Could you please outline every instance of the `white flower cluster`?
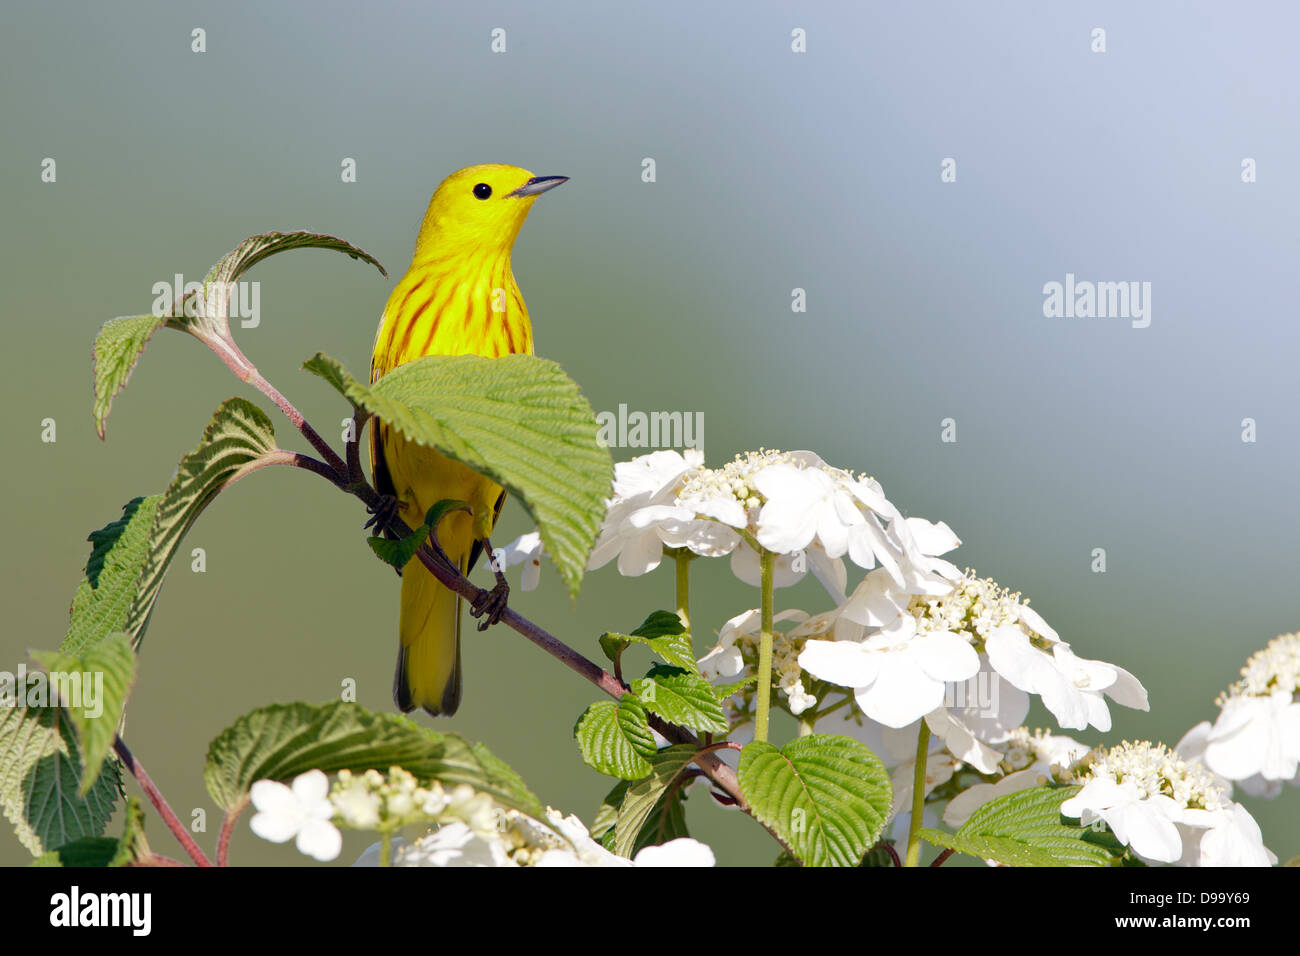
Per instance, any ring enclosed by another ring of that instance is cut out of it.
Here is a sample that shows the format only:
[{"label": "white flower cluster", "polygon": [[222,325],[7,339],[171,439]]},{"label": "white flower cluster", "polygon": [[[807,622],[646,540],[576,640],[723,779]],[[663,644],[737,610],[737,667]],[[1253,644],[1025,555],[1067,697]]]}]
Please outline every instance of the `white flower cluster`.
[{"label": "white flower cluster", "polygon": [[399,767],[393,767],[387,777],[372,769],[358,776],[347,770],[339,771],[330,796],[338,823],[354,829],[394,829],[414,823],[462,823],[475,832],[492,833],[496,830],[497,806],[488,795],[479,793],[467,784],[460,784],[447,791],[436,780],[427,786],[420,785],[414,775]]},{"label": "white flower cluster", "polygon": [[[969,572],[941,595],[910,595],[869,574],[841,613],[878,623],[865,640],[808,641],[799,659],[804,670],[822,680],[853,688],[858,705],[870,718],[891,727],[903,727],[931,713],[942,726],[931,730],[963,739],[970,735],[987,744],[998,742],[1027,715],[1028,694],[1037,694],[1065,729],[1083,729],[1090,725],[1106,731],[1112,726],[1105,698],[1143,710],[1148,709],[1146,690],[1129,672],[1118,666],[1078,657],[1047,623],[1017,595]],[[943,708],[952,683],[963,682],[962,700],[969,700],[992,683],[998,684],[996,711],[987,705]],[[983,756],[976,764],[989,764],[990,754],[975,747]]]},{"label": "white flower cluster", "polygon": [[[645,847],[630,860],[614,855],[594,840],[578,818],[547,807],[545,824],[512,809],[499,814],[496,826],[489,832],[476,831],[464,823],[448,823],[410,844],[395,840],[394,866],[471,867],[506,867],[529,866],[553,867],[684,866],[714,866],[713,852],[705,845],[689,838],[679,838],[658,846]],[[367,850],[356,865],[377,865],[378,845]]]},{"label": "white flower cluster", "polygon": [[1141,741],[1096,751],[1082,762],[1075,777],[1084,785],[1078,794],[1061,805],[1063,815],[1079,818],[1084,826],[1101,819],[1120,842],[1130,847],[1142,860],[1190,866],[1272,866],[1278,860],[1264,845],[1258,825],[1243,807],[1231,801],[1229,794],[1199,762],[1189,761],[1162,745]]},{"label": "white flower cluster", "polygon": [[294,838],[299,851],[322,862],[336,859],[343,842],[338,827],[393,830],[412,823],[460,825],[475,833],[496,833],[498,811],[491,798],[462,783],[448,791],[436,782],[422,787],[413,775],[399,767],[393,767],[387,777],[372,769],[358,776],[345,769],[339,772],[332,790],[326,775],[317,769],[297,776],[290,787],[272,780],[256,781],[249,791],[256,813],[249,824],[255,834],[277,844]]},{"label": "white flower cluster", "polygon": [[1300,787],[1300,632],[1281,635],[1251,657],[1241,671],[1242,677],[1215,701],[1222,710],[1213,725],[1203,722],[1189,732],[1188,746],[1195,746],[1211,771],[1240,785],[1249,795],[1277,797],[1284,782]]},{"label": "white flower cluster", "polygon": [[[362,774],[340,771],[331,790],[327,776],[317,769],[297,776],[290,787],[270,779],[255,782],[250,795],[256,811],[250,826],[258,836],[277,843],[295,839],[298,851],[324,862],[338,857],[343,841],[338,827],[393,832],[405,826],[421,824],[437,827],[412,844],[396,836],[392,841],[394,866],[714,866],[712,850],[694,839],[682,838],[642,849],[631,861],[615,855],[593,840],[579,819],[548,808],[544,824],[515,810],[503,810],[488,796],[463,783],[448,790],[436,782],[423,786],[406,770],[394,766],[386,777],[373,769]],[[359,859],[356,865],[379,865],[381,844],[373,845]]]}]

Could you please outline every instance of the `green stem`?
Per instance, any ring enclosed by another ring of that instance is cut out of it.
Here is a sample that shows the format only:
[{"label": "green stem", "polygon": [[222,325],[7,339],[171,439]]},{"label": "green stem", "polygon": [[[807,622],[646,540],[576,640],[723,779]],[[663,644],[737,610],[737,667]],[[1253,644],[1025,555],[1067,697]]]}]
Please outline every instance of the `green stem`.
[{"label": "green stem", "polygon": [[685,548],[677,549],[675,558],[676,572],[676,610],[689,635],[691,631],[689,591],[689,576],[690,562],[693,556],[691,552]]},{"label": "green stem", "polygon": [[391,867],[392,843],[392,832],[386,830],[381,833],[380,867]]},{"label": "green stem", "polygon": [[917,868],[920,864],[921,840],[919,834],[922,824],[925,794],[924,790],[930,731],[923,717],[920,723],[914,773],[912,806],[907,848],[904,866]]},{"label": "green stem", "polygon": [[814,731],[816,715],[812,716],[800,715],[798,726],[798,733],[800,737],[810,736]]},{"label": "green stem", "polygon": [[773,582],[775,555],[765,549],[760,549],[761,582],[761,632],[757,679],[757,694],[754,741],[764,742],[768,741],[768,733],[771,687],[773,644]]}]

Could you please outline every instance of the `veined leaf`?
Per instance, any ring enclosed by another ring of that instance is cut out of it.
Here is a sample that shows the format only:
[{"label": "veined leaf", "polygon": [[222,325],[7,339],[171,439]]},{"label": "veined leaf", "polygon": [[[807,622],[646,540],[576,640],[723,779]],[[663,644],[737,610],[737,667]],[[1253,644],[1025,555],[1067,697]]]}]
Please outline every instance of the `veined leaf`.
[{"label": "veined leaf", "polygon": [[368,543],[377,556],[386,563],[400,570],[411,561],[444,515],[452,511],[461,510],[473,513],[467,502],[451,499],[445,499],[437,502],[427,513],[424,523],[405,537],[395,540],[377,536],[368,537]]},{"label": "veined leaf", "polygon": [[753,741],[742,749],[738,773],[739,785],[755,817],[779,835],[800,862],[807,866],[857,866],[880,834],[891,806],[892,792],[888,773],[877,757],[860,742],[844,736],[815,734],[795,739],[779,749],[769,743]]},{"label": "veined leaf", "polygon": [[0,706],[0,753],[7,755],[0,763],[0,802],[21,843],[35,855],[86,837],[101,836],[122,793],[117,761],[108,761],[85,797],[78,795],[82,764],[76,736],[64,708],[47,706],[25,706],[20,687],[17,705]]},{"label": "veined leaf", "polygon": [[585,763],[602,773],[627,780],[634,780],[645,776],[651,771],[651,763],[646,759],[657,751],[644,705],[632,694],[624,694],[618,702],[604,701],[590,705],[576,724],[574,732]]},{"label": "veined leaf", "polygon": [[50,677],[52,704],[54,694],[58,693],[79,736],[84,754],[84,759],[79,796],[85,796],[99,776],[104,760],[112,749],[128,695],[135,678],[137,659],[128,635],[116,631],[79,655],[52,652],[32,654],[33,659],[42,665]]},{"label": "veined leaf", "polygon": [[114,631],[125,631],[138,649],[168,566],[183,537],[206,506],[243,469],[275,449],[273,431],[269,418],[247,399],[230,398],[218,407],[197,448],[182,459],[175,476],[164,494],[134,499],[125,506],[123,517],[89,536],[93,545],[84,580],[74,596],[69,629],[58,650],[66,654],[80,654]]},{"label": "veined leaf", "polygon": [[386,277],[387,273],[379,262],[361,249],[339,238],[329,235],[300,231],[288,233],[273,232],[249,237],[214,265],[203,280],[203,293],[191,310],[194,315],[186,315],[182,309],[167,322],[170,326],[189,332],[207,343],[230,341],[228,318],[229,297],[233,287],[252,266],[274,254],[300,248],[320,248],[338,251],[373,265]]},{"label": "veined leaf", "polygon": [[381,264],[362,250],[336,237],[306,232],[279,233],[274,232],[248,238],[214,265],[204,279],[202,296],[189,295],[174,303],[171,315],[144,315],[115,318],[105,323],[97,335],[93,348],[94,419],[99,437],[104,439],[106,423],[114,397],[125,387],[146,345],[154,333],[164,325],[189,332],[221,352],[220,343],[232,343],[227,322],[231,288],[253,265],[271,255],[292,249],[313,247],[336,250],[374,265],[382,275],[388,275]]},{"label": "veined leaf", "polygon": [[214,801],[227,810],[241,801],[256,780],[267,779],[285,782],[313,768],[329,774],[345,769],[360,773],[373,768],[385,773],[393,766],[400,766],[422,781],[438,781],[448,787],[464,783],[489,796],[504,806],[540,818],[543,812],[540,803],[516,773],[484,747],[453,734],[426,730],[405,716],[373,713],[354,703],[334,702],[321,705],[302,703],[267,705],[243,716],[211,742],[204,773],[205,784]]},{"label": "veined leaf", "polygon": [[30,863],[30,867],[55,867],[104,868],[110,866],[117,855],[120,841],[111,837],[86,837],[71,842],[52,850],[43,853]]},{"label": "veined leaf", "polygon": [[715,733],[726,733],[729,727],[713,688],[704,678],[679,667],[656,665],[651,668],[646,677],[632,682],[632,689],[644,703],[646,708],[672,723],[700,732]]},{"label": "veined leaf", "polygon": [[[653,807],[637,835],[629,854],[633,856],[646,846],[659,845],[679,838],[688,837],[685,806],[688,788],[678,787],[666,793]],[[604,799],[590,830],[591,836],[613,853],[615,843],[615,829],[619,812],[631,782],[625,780],[619,782]]]},{"label": "veined leaf", "polygon": [[355,406],[363,408],[412,441],[432,447],[498,482],[516,496],[537,524],[545,546],[569,588],[576,595],[604,513],[613,475],[609,451],[597,442],[597,425],[592,409],[575,384],[556,363],[521,353],[492,359],[473,355],[423,357],[393,369],[372,386],[362,385],[335,361],[319,352],[303,366],[335,386]]},{"label": "veined leaf", "polygon": [[650,774],[643,779],[630,783],[623,798],[615,825],[613,842],[606,844],[612,852],[624,857],[632,857],[637,847],[637,842],[653,812],[677,777],[684,771],[699,749],[689,745],[675,745],[659,751],[650,760],[652,767]]},{"label": "veined leaf", "polygon": [[114,318],[104,324],[97,335],[93,347],[93,379],[94,395],[93,414],[98,435],[102,440],[105,436],[106,422],[114,398],[126,385],[147,343],[157,329],[166,323],[167,318],[151,315]]},{"label": "veined leaf", "polygon": [[136,593],[135,586],[149,554],[150,535],[162,495],[134,498],[124,506],[122,517],[90,535],[92,550],[85,569],[85,578],[79,585],[72,602],[69,628],[60,648],[61,652],[75,654],[93,646],[109,634],[125,628],[131,603]]},{"label": "veined leaf", "polygon": [[610,631],[602,636],[599,643],[611,661],[617,662],[623,651],[630,643],[640,643],[648,646],[669,664],[697,674],[698,668],[691,642],[691,637],[675,612],[658,610],[651,613],[644,623],[627,635]]},{"label": "veined leaf", "polygon": [[1098,834],[1088,827],[1066,824],[1060,812],[1060,805],[1081,790],[1078,785],[1037,787],[1008,794],[984,804],[953,834],[930,828],[921,829],[921,836],[931,843],[983,859],[991,859],[1008,865],[1030,867],[1118,865],[1124,849],[1105,834]]},{"label": "veined leaf", "polygon": [[275,450],[274,432],[269,418],[256,405],[242,398],[229,398],[218,407],[198,446],[181,460],[176,474],[160,501],[151,531],[148,556],[140,574],[124,627],[138,649],[169,564],[183,538],[200,514],[217,495],[242,469]]},{"label": "veined leaf", "polygon": [[116,839],[109,837],[86,837],[73,841],[41,855],[29,865],[33,867],[59,867],[100,868],[130,866],[152,856],[144,836],[144,813],[137,798],[129,797],[126,806],[124,831],[122,837]]}]

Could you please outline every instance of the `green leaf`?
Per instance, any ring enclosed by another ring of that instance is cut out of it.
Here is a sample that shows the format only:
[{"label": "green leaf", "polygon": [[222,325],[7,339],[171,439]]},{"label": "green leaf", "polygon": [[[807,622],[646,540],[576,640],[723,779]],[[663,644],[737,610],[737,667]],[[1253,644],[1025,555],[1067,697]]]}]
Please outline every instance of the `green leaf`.
[{"label": "green leaf", "polygon": [[320,248],[338,251],[373,265],[386,277],[387,273],[379,262],[363,250],[334,236],[299,231],[288,233],[273,232],[249,237],[214,265],[203,281],[203,295],[195,301],[194,315],[183,314],[188,310],[178,308],[168,322],[168,326],[189,332],[207,343],[231,341],[228,323],[228,308],[231,289],[252,266],[274,254],[300,248]]},{"label": "green leaf", "polygon": [[384,275],[388,275],[380,263],[362,250],[333,236],[304,232],[282,233],[274,232],[248,238],[214,265],[205,278],[202,296],[187,295],[174,305],[171,316],[144,315],[115,318],[105,323],[98,333],[93,347],[94,419],[99,437],[104,439],[106,422],[114,397],[125,387],[146,345],[154,333],[164,325],[193,334],[210,345],[220,342],[232,343],[228,323],[229,296],[233,286],[253,265],[271,255],[292,249],[313,247],[336,250],[372,264]]},{"label": "green leaf", "polygon": [[631,643],[640,643],[648,646],[669,664],[698,674],[698,668],[689,634],[676,613],[670,611],[658,610],[651,613],[644,623],[628,635],[609,631],[599,639],[602,648],[611,661],[617,661],[623,650]]},{"label": "green leaf", "polygon": [[153,856],[144,837],[144,813],[138,798],[132,797],[127,799],[123,836],[117,839],[106,837],[88,837],[73,841],[43,854],[31,863],[31,867],[60,867],[101,868],[130,866]]},{"label": "green leaf", "polygon": [[59,695],[78,734],[84,753],[84,759],[79,796],[85,796],[99,776],[104,761],[112,749],[128,695],[136,674],[137,658],[126,633],[116,632],[78,655],[55,652],[35,653],[31,655],[50,674],[51,696]]},{"label": "green leaf", "polygon": [[498,482],[516,496],[537,524],[545,546],[573,596],[577,593],[605,511],[605,499],[611,488],[612,464],[608,450],[598,442],[595,415],[576,385],[555,362],[520,354],[494,358],[471,355],[423,357],[393,369],[372,386],[362,385],[333,360],[319,352],[303,366],[335,386],[347,398],[411,440],[432,447]]},{"label": "green leaf", "polygon": [[111,867],[127,866],[152,856],[144,834],[145,824],[145,815],[141,804],[137,797],[129,797],[126,803],[123,834],[118,840],[116,852],[107,865]]},{"label": "green leaf", "polygon": [[979,807],[954,835],[930,828],[921,829],[921,836],[931,843],[983,859],[990,859],[1012,866],[1035,867],[1070,866],[1116,866],[1124,850],[1113,838],[1083,826],[1065,824],[1059,806],[1082,789],[1078,785],[1036,787],[1002,796]]},{"label": "green leaf", "polygon": [[645,778],[629,784],[619,810],[612,843],[606,843],[610,850],[618,855],[629,858],[636,852],[638,840],[656,808],[664,797],[668,789],[692,760],[699,748],[689,745],[674,745],[658,752],[650,761],[653,769]]},{"label": "green leaf", "polygon": [[[658,845],[690,835],[687,827],[685,804],[689,790],[683,786],[669,792],[655,804],[642,826],[630,852],[631,857],[647,846]],[[590,830],[591,836],[612,852],[615,842],[615,830],[619,811],[631,782],[625,780],[619,782],[604,799]]]},{"label": "green leaf", "polygon": [[651,765],[646,758],[653,755],[657,750],[644,705],[632,694],[624,694],[618,702],[604,701],[590,705],[577,722],[574,732],[585,763],[601,773],[627,780],[634,780],[645,776],[651,771]]},{"label": "green leaf", "polygon": [[537,818],[543,814],[541,805],[519,776],[481,744],[471,743],[457,735],[425,729],[403,715],[372,713],[356,703],[335,702],[319,705],[300,703],[270,705],[246,714],[215,738],[209,748],[204,776],[208,791],[218,805],[227,810],[244,799],[253,783],[264,778],[285,782],[313,768],[330,774],[346,768],[356,773],[374,769],[385,773],[393,766],[401,766],[423,782],[436,780],[449,787],[464,783],[504,805]]},{"label": "green leaf", "polygon": [[716,699],[721,703],[725,701],[734,694],[738,692],[748,685],[757,681],[757,675],[749,675],[741,680],[729,683],[717,685],[713,685],[713,692]]},{"label": "green leaf", "polygon": [[399,569],[404,568],[412,559],[429,536],[430,531],[435,527],[444,515],[452,511],[462,510],[473,513],[470,505],[462,500],[444,499],[436,503],[429,511],[422,525],[403,538],[394,540],[377,536],[368,537],[368,544],[380,559]]},{"label": "green leaf", "polygon": [[646,677],[632,682],[632,689],[652,712],[675,724],[700,732],[715,733],[726,733],[729,727],[713,688],[704,678],[679,667],[656,665],[651,668]]},{"label": "green leaf", "polygon": [[82,763],[76,735],[65,711],[58,707],[24,705],[33,698],[19,689],[17,704],[0,705],[0,752],[6,755],[0,763],[0,801],[7,819],[13,824],[19,841],[35,855],[87,837],[100,837],[108,823],[121,792],[118,762],[108,761],[85,797],[77,795]]},{"label": "green leaf", "polygon": [[164,494],[134,499],[125,506],[123,517],[89,536],[93,545],[84,580],[74,596],[69,629],[58,650],[68,654],[80,654],[114,631],[125,631],[138,649],[169,564],[184,536],[209,502],[244,470],[275,450],[273,430],[269,418],[255,405],[241,398],[230,398],[218,407],[197,448],[181,460],[175,476]]},{"label": "green leaf", "polygon": [[29,865],[33,867],[57,867],[104,868],[114,864],[119,848],[119,841],[111,837],[86,837],[63,845],[40,855]]},{"label": "green leaf", "polygon": [[889,776],[879,759],[862,743],[844,736],[816,734],[795,739],[780,749],[766,742],[752,742],[742,749],[738,773],[739,786],[755,817],[781,837],[796,858],[806,866],[857,866],[881,832],[891,806],[892,792]]},{"label": "green leaf", "polygon": [[93,379],[94,395],[93,414],[98,435],[102,440],[105,436],[106,423],[115,395],[125,387],[147,343],[157,329],[166,323],[165,317],[149,315],[116,318],[104,323],[96,337],[93,347]]},{"label": "green leaf", "polygon": [[78,587],[72,602],[69,628],[59,651],[75,654],[93,646],[109,634],[125,628],[131,603],[136,593],[135,584],[148,557],[150,536],[162,495],[134,498],[123,507],[123,517],[90,535],[92,550],[85,569],[85,578]]},{"label": "green leaf", "polygon": [[185,535],[201,513],[226,486],[238,477],[242,470],[275,450],[274,432],[269,418],[256,405],[242,398],[229,398],[218,407],[198,446],[180,461],[176,475],[163,495],[150,534],[148,557],[141,571],[124,628],[138,647],[146,628],[169,564]]}]

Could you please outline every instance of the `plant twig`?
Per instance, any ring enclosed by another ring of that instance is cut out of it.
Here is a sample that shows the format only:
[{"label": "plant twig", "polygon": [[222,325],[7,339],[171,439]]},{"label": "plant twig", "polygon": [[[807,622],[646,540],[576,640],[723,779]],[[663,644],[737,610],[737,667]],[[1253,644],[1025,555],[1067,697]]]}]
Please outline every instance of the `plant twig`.
[{"label": "plant twig", "polygon": [[237,820],[248,805],[251,799],[249,795],[245,794],[238,803],[228,809],[224,816],[219,838],[217,857],[217,866],[221,867],[228,866],[229,846]]},{"label": "plant twig", "polygon": [[135,759],[120,735],[115,738],[114,749],[130,773],[134,776],[141,788],[173,834],[197,866],[209,867],[213,865],[194,841],[184,826],[176,816],[141,764]]}]

